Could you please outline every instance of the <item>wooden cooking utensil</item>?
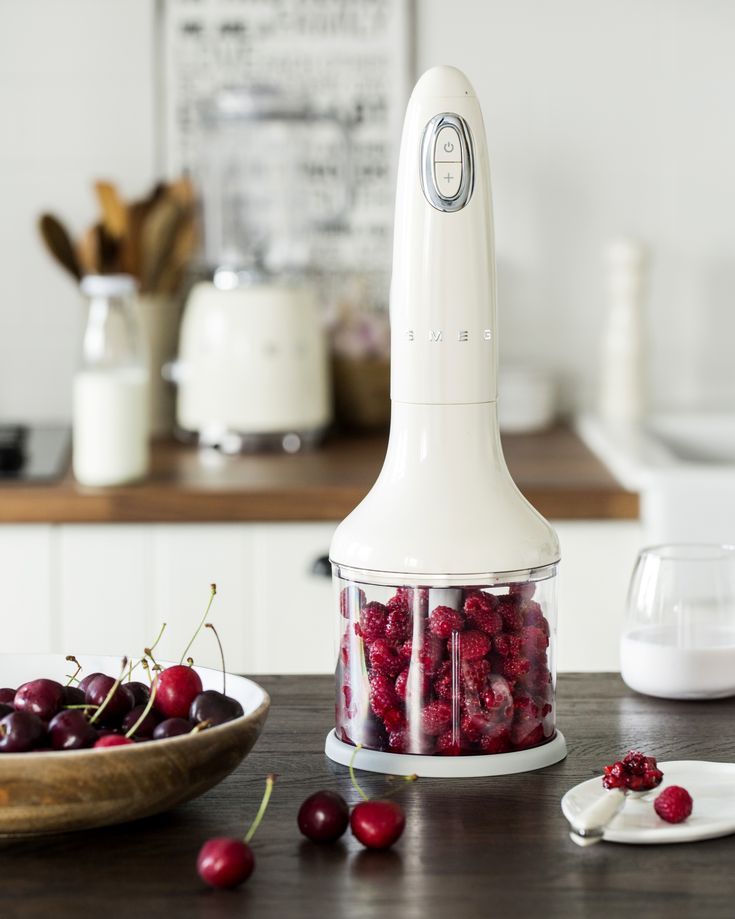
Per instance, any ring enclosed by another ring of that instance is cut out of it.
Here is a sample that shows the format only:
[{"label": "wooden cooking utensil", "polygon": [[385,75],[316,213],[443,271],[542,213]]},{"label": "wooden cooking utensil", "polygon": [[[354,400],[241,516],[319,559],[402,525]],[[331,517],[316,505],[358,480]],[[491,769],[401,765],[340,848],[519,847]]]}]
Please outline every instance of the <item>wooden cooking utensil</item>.
[{"label": "wooden cooking utensil", "polygon": [[54,259],[73,277],[78,281],[81,277],[82,273],[79,262],[68,232],[62,223],[52,214],[44,213],[39,220],[39,228],[43,241]]},{"label": "wooden cooking utensil", "polygon": [[165,194],[153,207],[142,228],[142,239],[141,290],[148,292],[157,291],[168,261],[172,253],[182,212],[180,207],[169,194]]},{"label": "wooden cooking utensil", "polygon": [[102,224],[107,234],[114,239],[118,240],[126,235],[128,227],[128,210],[118,192],[117,188],[112,182],[100,180],[95,183],[95,190],[102,214]]}]

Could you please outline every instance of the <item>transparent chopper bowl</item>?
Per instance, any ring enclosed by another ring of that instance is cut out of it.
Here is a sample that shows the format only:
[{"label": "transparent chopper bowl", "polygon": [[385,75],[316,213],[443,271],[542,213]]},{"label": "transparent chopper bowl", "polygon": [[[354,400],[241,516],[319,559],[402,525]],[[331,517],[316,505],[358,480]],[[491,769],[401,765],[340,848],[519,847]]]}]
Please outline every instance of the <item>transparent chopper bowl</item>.
[{"label": "transparent chopper bowl", "polygon": [[345,571],[333,564],[338,621],[338,657],[336,671],[336,738],[344,743],[373,751],[430,756],[481,756],[526,751],[552,741],[555,736],[555,683],[556,565],[537,569],[526,579],[500,582],[493,574],[460,585],[445,577],[426,580],[422,583],[372,583],[347,577]]}]

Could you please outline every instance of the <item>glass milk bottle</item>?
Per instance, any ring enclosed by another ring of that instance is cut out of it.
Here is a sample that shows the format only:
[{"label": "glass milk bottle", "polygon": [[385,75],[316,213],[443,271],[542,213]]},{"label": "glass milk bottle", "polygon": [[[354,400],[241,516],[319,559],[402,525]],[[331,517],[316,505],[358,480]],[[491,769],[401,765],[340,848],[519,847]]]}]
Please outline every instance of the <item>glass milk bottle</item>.
[{"label": "glass milk bottle", "polygon": [[125,275],[89,275],[82,280],[81,290],[88,300],[88,315],[83,340],[81,366],[74,378],[73,395],[73,472],[80,484],[91,486],[112,486],[136,480],[146,476],[149,464],[148,396],[149,374],[145,345],[136,306],[136,286],[132,277]]}]

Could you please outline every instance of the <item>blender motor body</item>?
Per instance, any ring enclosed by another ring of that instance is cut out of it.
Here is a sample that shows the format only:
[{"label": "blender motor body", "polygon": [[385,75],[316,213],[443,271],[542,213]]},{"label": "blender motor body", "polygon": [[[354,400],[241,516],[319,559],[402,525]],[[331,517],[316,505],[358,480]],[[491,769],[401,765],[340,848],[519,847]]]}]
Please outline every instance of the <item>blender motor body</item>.
[{"label": "blender motor body", "polygon": [[555,725],[555,578],[560,549],[553,529],[522,496],[510,476],[502,454],[496,411],[496,284],[489,168],[482,114],[471,85],[459,70],[438,66],[424,74],[412,94],[405,119],[398,172],[391,295],[391,431],[385,464],[369,495],[337,528],[330,550],[338,605],[339,641],[335,730],[328,736],[326,753],[338,762],[348,763],[359,743],[356,766],[377,771],[449,776],[502,774],[546,766],[565,757],[565,742]]}]

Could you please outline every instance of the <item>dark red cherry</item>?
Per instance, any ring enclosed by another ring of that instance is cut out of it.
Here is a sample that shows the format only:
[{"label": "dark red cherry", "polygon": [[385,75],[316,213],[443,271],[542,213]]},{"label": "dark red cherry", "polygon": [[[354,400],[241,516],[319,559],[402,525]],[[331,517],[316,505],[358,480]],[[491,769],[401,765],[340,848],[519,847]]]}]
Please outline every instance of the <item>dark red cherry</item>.
[{"label": "dark red cherry", "polygon": [[48,733],[51,747],[55,750],[68,750],[79,749],[91,746],[97,737],[97,732],[89,723],[83,712],[79,710],[66,710],[58,713],[50,722],[48,728]]},{"label": "dark red cherry", "polygon": [[15,689],[5,687],[0,689],[0,703],[12,705],[13,703],[16,691]]},{"label": "dark red cherry", "polygon": [[232,720],[243,715],[243,709],[238,701],[215,690],[207,690],[199,693],[193,701],[189,713],[189,719],[197,723],[207,720],[212,725],[218,725]]},{"label": "dark red cherry", "polygon": [[350,820],[352,833],[362,844],[371,849],[384,849],[388,848],[399,839],[403,832],[405,825],[405,816],[403,810],[396,802],[380,800],[369,800],[360,803],[354,807]]},{"label": "dark red cherry", "polygon": [[4,717],[5,715],[10,714],[15,711],[14,707],[10,704],[0,702],[0,718]]},{"label": "dark red cherry", "polygon": [[77,686],[64,686],[63,706],[80,705],[85,704],[85,693]]},{"label": "dark red cherry", "polygon": [[300,830],[306,837],[315,842],[333,842],[343,835],[349,823],[350,816],[348,806],[344,798],[337,793],[329,790],[323,790],[317,792],[306,799],[302,804],[298,813],[297,821]]},{"label": "dark red cherry", "polygon": [[0,753],[10,753],[27,752],[35,748],[42,739],[44,732],[44,727],[42,722],[35,714],[25,711],[15,712],[7,715],[0,720]]},{"label": "dark red cherry", "polygon": [[[141,738],[150,739],[153,735],[155,729],[160,719],[156,712],[150,710],[145,717],[135,732],[135,738]],[[126,714],[123,720],[121,729],[123,733],[127,733],[136,723],[142,714],[146,706],[145,704],[138,704]]]},{"label": "dark red cherry", "polygon": [[42,720],[48,722],[62,707],[64,700],[64,687],[59,683],[53,680],[41,678],[24,683],[17,689],[14,700],[14,706],[17,712],[30,712]]},{"label": "dark red cherry", "polygon": [[99,676],[103,676],[102,672],[94,672],[87,675],[79,681],[78,687],[82,692],[86,693],[88,687],[92,680]]},{"label": "dark red cherry", "polygon": [[133,694],[134,701],[136,706],[141,705],[145,705],[148,701],[150,694],[150,689],[145,683],[138,681],[130,681],[124,684]]},{"label": "dark red cherry", "polygon": [[172,718],[162,721],[156,725],[153,732],[153,739],[158,740],[183,735],[190,733],[194,725],[189,720],[181,718]]},{"label": "dark red cherry", "polygon": [[[115,690],[99,718],[100,723],[106,725],[116,725],[120,724],[125,715],[132,709],[134,704],[133,695],[127,687],[120,683]],[[99,707],[103,705],[115,682],[113,677],[101,674],[94,677],[88,685],[85,694],[85,703]]]}]

